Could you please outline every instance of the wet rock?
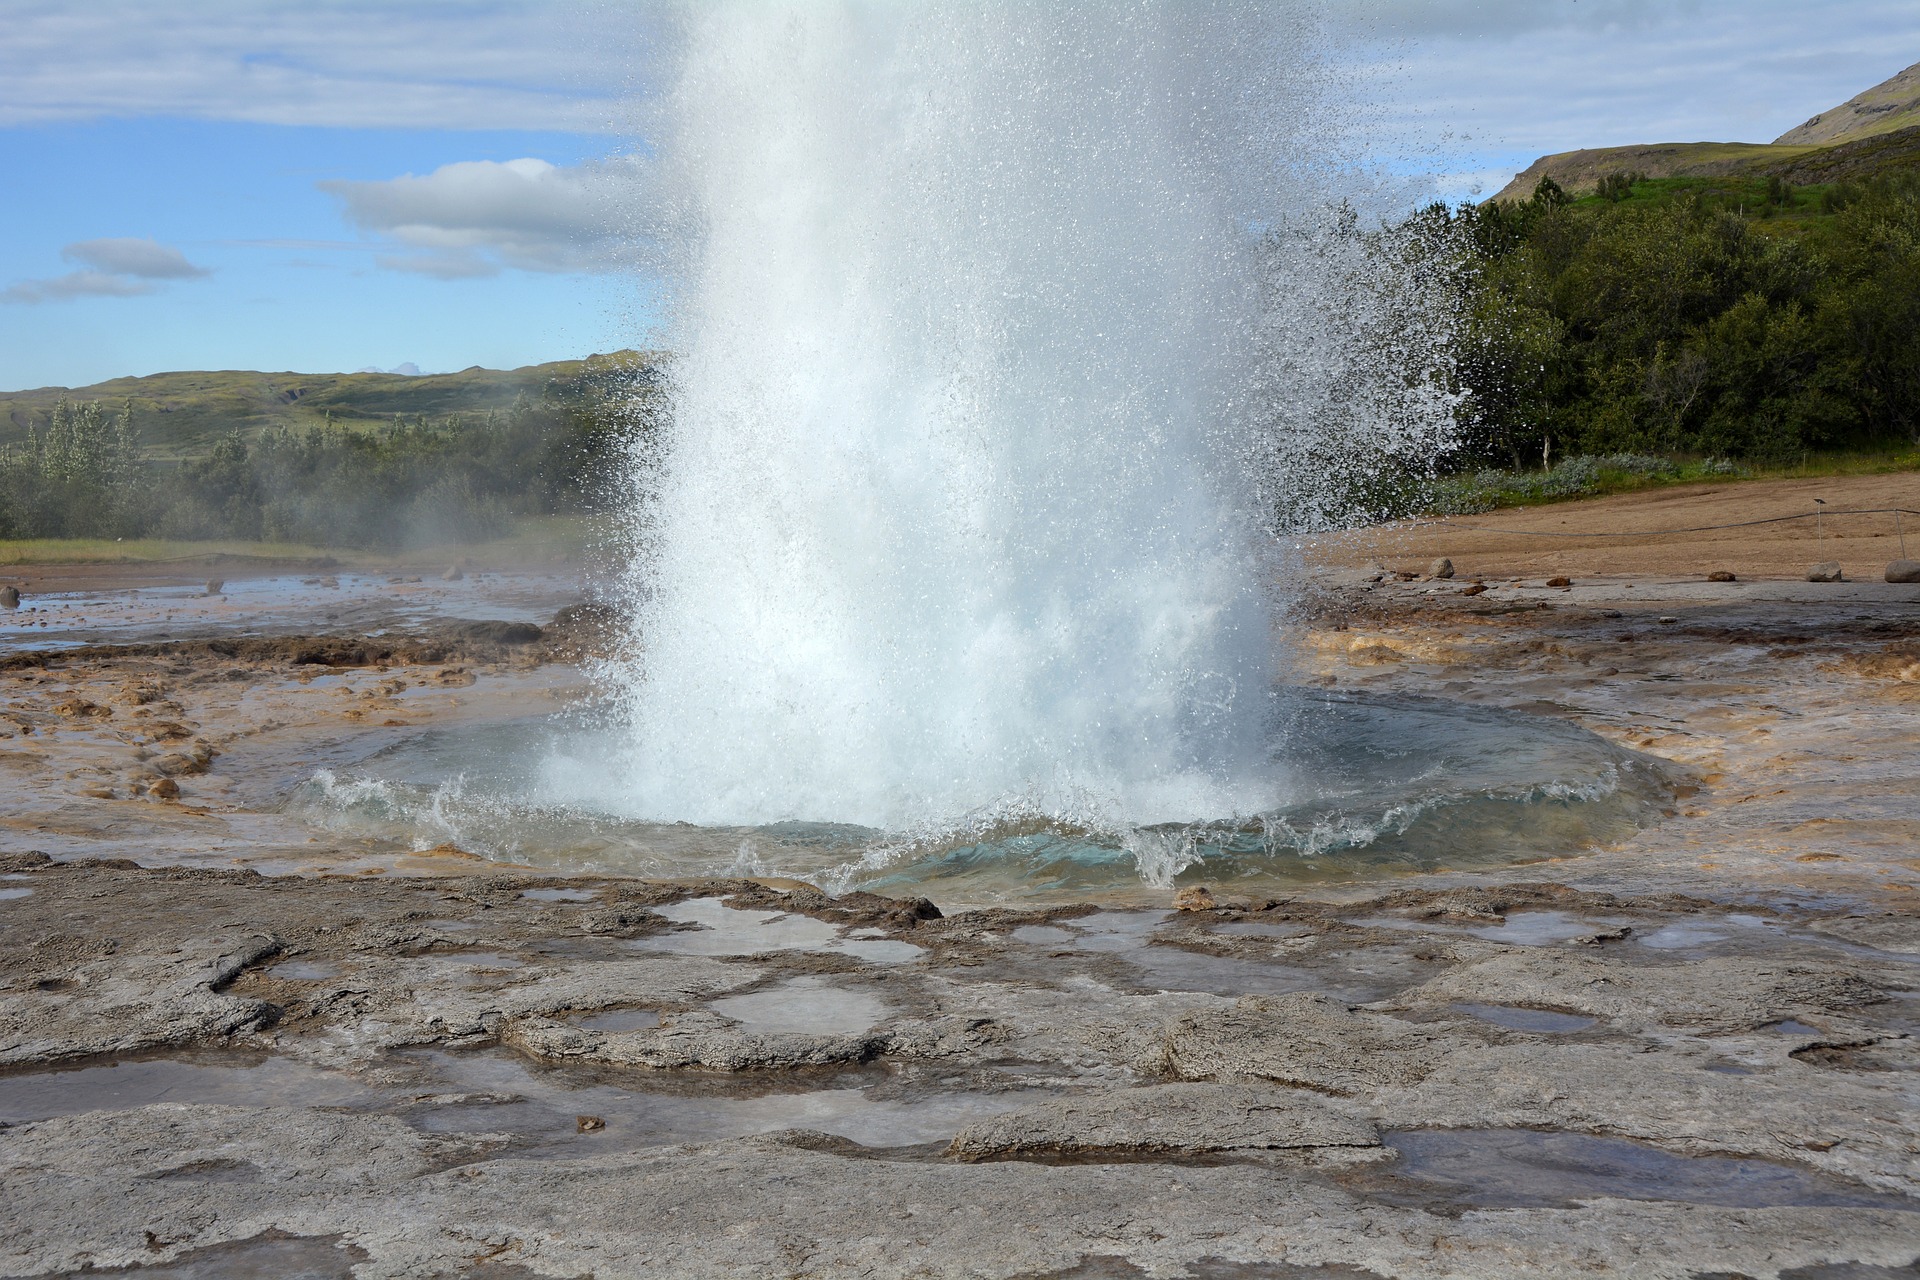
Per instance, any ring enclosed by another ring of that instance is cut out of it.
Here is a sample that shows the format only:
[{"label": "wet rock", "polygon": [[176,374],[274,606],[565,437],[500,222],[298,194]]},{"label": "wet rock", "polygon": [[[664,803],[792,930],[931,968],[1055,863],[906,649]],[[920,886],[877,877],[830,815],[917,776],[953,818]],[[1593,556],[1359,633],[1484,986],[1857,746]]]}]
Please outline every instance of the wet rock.
[{"label": "wet rock", "polygon": [[1806,580],[1810,582],[1825,583],[1844,581],[1844,576],[1840,563],[1833,561],[1827,561],[1812,565],[1807,571]]},{"label": "wet rock", "polygon": [[1451,579],[1456,571],[1450,558],[1442,557],[1433,561],[1428,568],[1427,577],[1434,579]]},{"label": "wet rock", "polygon": [[172,777],[161,777],[147,784],[146,789],[147,794],[157,799],[169,801],[180,799],[181,789],[179,785]]},{"label": "wet rock", "polygon": [[1063,1099],[981,1120],[961,1131],[950,1145],[949,1154],[968,1160],[1099,1153],[1164,1154],[1320,1148],[1379,1148],[1382,1142],[1374,1125],[1366,1118],[1339,1110],[1331,1102],[1301,1091],[1228,1084],[1192,1083],[1125,1089],[1088,1097]]},{"label": "wet rock", "polygon": [[1911,584],[1920,582],[1920,560],[1906,559],[1896,559],[1888,564],[1885,571],[1885,581],[1889,583]]},{"label": "wet rock", "polygon": [[270,933],[191,937],[157,955],[118,952],[75,959],[65,976],[77,986],[52,998],[38,991],[0,993],[0,1065],[21,1066],[162,1048],[222,1044],[263,1026],[276,1015],[272,1004],[222,991],[242,970],[278,953],[282,943]]},{"label": "wet rock", "polygon": [[1487,584],[1477,582],[1470,585],[1460,593],[1465,596],[1475,596],[1485,593],[1488,589]]},{"label": "wet rock", "polygon": [[19,607],[21,598],[20,593],[16,587],[9,585],[2,585],[0,589],[0,608],[9,609],[15,609]]},{"label": "wet rock", "polygon": [[1477,1001],[1574,1012],[1645,1028],[1685,1027],[1720,1032],[1751,1030],[1785,1019],[1862,1008],[1886,999],[1885,990],[1852,969],[1831,963],[1730,956],[1709,957],[1682,964],[1644,964],[1607,956],[1532,947],[1512,950],[1457,968],[1404,994],[1399,1000],[1410,1008],[1427,1001]]},{"label": "wet rock", "polygon": [[211,579],[206,582],[204,593],[208,597],[221,595],[224,588],[224,581],[219,579]]},{"label": "wet rock", "polygon": [[581,1133],[597,1132],[606,1128],[606,1121],[598,1116],[581,1114],[576,1117],[576,1132]]},{"label": "wet rock", "polygon": [[1181,911],[1206,911],[1215,909],[1218,904],[1207,886],[1190,886],[1176,892],[1173,903],[1175,909]]},{"label": "wet rock", "polygon": [[1737,581],[1737,577],[1732,571],[1719,570],[1708,573],[1708,581],[1718,583],[1729,583]]},{"label": "wet rock", "polygon": [[1570,578],[1563,576],[1557,576],[1546,579],[1545,585],[1550,588],[1570,588],[1573,584]]},{"label": "wet rock", "polygon": [[1169,1031],[1164,1046],[1163,1069],[1179,1080],[1255,1078],[1342,1095],[1363,1094],[1383,1086],[1412,1084],[1425,1077],[1449,1051],[1464,1042],[1441,1028],[1405,1022],[1385,1015],[1359,1012],[1324,995],[1303,994],[1242,999],[1228,1009],[1186,1015]]},{"label": "wet rock", "polygon": [[454,632],[460,639],[474,643],[516,646],[531,644],[542,640],[543,633],[540,627],[531,623],[499,621],[478,621],[459,625]]},{"label": "wet rock", "polygon": [[95,718],[110,718],[113,714],[112,708],[76,697],[63,700],[53,705],[52,709],[57,715],[72,719]]},{"label": "wet rock", "polygon": [[443,581],[460,581],[464,579],[465,573],[458,564],[449,566],[441,576]]},{"label": "wet rock", "polygon": [[162,775],[168,778],[201,774],[206,771],[210,756],[203,757],[197,753],[192,754],[176,752],[162,755],[149,762],[150,767]]}]

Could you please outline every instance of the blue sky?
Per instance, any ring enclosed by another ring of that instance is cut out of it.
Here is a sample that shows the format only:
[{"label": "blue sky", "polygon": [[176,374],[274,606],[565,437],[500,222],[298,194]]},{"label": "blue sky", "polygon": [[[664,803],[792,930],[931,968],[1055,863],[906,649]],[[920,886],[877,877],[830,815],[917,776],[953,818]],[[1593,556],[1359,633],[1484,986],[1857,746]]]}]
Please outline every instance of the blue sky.
[{"label": "blue sky", "polygon": [[[623,265],[613,229],[645,178],[633,161],[661,48],[655,9],[635,4],[516,0],[194,0],[0,0],[0,350],[0,389],[87,384],[113,376],[185,368],[252,368],[314,372],[412,364],[429,371],[524,364],[641,343],[649,337],[649,289]],[[1392,167],[1433,172],[1438,190],[1455,197],[1494,189],[1541,152],[1636,141],[1768,139],[1920,59],[1920,4],[1895,0],[1312,0],[1328,28],[1339,81],[1356,104],[1363,144]]]}]

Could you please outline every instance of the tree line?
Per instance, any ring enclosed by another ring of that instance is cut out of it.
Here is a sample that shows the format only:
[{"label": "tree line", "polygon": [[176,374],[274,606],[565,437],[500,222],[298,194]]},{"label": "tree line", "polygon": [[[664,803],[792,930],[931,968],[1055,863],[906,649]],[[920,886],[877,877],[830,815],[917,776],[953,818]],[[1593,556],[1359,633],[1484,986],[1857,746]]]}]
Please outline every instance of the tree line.
[{"label": "tree line", "polygon": [[1820,450],[1910,448],[1920,442],[1920,172],[1906,169],[1860,182],[1797,190],[1776,177],[1737,195],[1715,194],[1712,183],[1648,182],[1637,174],[1612,175],[1592,199],[1575,201],[1549,179],[1525,202],[1429,209],[1421,218],[1452,230],[1460,257],[1463,322],[1453,355],[1463,446],[1453,465],[1536,466],[1558,455],[1654,454],[1778,461]]},{"label": "tree line", "polygon": [[22,443],[0,449],[0,537],[144,537],[258,540],[376,549],[483,540],[508,533],[518,518],[596,512],[615,499],[622,481],[619,456],[635,433],[649,430],[659,394],[642,374],[599,375],[552,387],[540,397],[523,396],[505,410],[430,418],[401,416],[379,426],[272,426],[249,438],[229,433],[200,458],[169,464],[142,456],[130,403],[113,412],[96,403],[60,402],[46,427],[30,429]]}]

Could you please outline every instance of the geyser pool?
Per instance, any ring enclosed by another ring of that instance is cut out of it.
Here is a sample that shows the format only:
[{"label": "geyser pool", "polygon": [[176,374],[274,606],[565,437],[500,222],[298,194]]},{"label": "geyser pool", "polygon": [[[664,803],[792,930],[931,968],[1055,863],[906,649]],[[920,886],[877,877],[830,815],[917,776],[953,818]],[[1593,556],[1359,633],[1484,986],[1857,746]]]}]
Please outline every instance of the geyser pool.
[{"label": "geyser pool", "polygon": [[637,658],[602,669],[619,715],[593,766],[552,775],[551,801],[631,819],[726,829],[786,822],[882,830],[915,848],[1020,824],[1127,839],[1144,828],[1250,820],[1296,790],[1269,758],[1278,511],[1324,507],[1328,442],[1368,461],[1444,435],[1446,416],[1408,386],[1402,348],[1361,341],[1354,323],[1392,289],[1355,236],[1311,218],[1318,96],[1300,34],[1257,3],[1069,5],[748,4],[707,5],[688,18],[679,70],[655,136],[662,269],[675,286],[670,422],[636,448],[632,567],[623,585]]},{"label": "geyser pool", "polygon": [[295,813],[335,833],[422,848],[446,842],[507,861],[654,876],[766,874],[803,878],[835,890],[857,887],[930,894],[945,903],[1048,896],[1125,898],[1147,887],[1197,881],[1243,889],[1406,871],[1498,865],[1622,839],[1658,816],[1673,797],[1667,767],[1561,720],[1427,699],[1284,690],[1272,704],[1263,751],[1269,773],[1289,789],[1263,815],[1235,822],[1102,832],[1042,818],[1023,822],[989,814],[940,838],[914,838],[851,824],[788,822],[695,826],[631,818],[614,810],[554,801],[551,780],[528,772],[528,760],[547,760],[558,774],[590,768],[610,750],[609,731],[561,715],[424,732],[302,786],[289,803]]}]

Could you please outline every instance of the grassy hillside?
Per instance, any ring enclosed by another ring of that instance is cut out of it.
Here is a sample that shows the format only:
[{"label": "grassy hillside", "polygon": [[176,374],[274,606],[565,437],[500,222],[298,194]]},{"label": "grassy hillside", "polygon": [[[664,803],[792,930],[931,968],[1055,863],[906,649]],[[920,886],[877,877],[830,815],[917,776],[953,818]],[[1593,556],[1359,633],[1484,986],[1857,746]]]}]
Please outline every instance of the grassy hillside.
[{"label": "grassy hillside", "polygon": [[1909,164],[1920,158],[1920,63],[1820,116],[1769,144],[1717,142],[1641,144],[1563,152],[1539,158],[1492,198],[1511,203],[1530,198],[1542,178],[1549,178],[1575,196],[1592,193],[1605,176],[1625,172],[1656,179],[1736,177],[1759,181],[1773,175],[1797,184],[1861,180],[1894,165]]},{"label": "grassy hillside", "polygon": [[627,377],[637,365],[644,371],[659,359],[653,354],[628,351],[501,371],[476,367],[445,375],[409,376],[382,373],[308,374],[237,371],[177,372],[122,378],[80,388],[51,387],[0,394],[0,445],[22,441],[30,424],[45,429],[59,401],[98,402],[116,409],[130,402],[134,426],[143,449],[155,458],[178,459],[206,456],[217,441],[236,431],[251,439],[270,426],[371,425],[391,423],[396,417],[436,420],[508,410],[521,397],[538,402],[552,391],[568,392],[607,377]]},{"label": "grassy hillside", "polygon": [[1775,140],[1784,145],[1829,144],[1862,139],[1907,128],[1920,127],[1920,62],[1837,107],[1821,114]]}]

